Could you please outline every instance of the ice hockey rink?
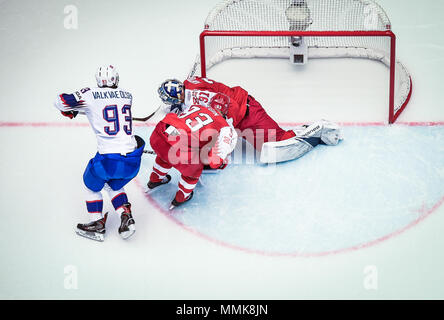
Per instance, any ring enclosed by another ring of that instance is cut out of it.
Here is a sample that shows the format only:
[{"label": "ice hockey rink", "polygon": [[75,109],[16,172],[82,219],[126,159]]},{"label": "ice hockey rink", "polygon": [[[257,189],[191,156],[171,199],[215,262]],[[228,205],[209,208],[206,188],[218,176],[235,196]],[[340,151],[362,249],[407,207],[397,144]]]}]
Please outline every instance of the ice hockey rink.
[{"label": "ice hockey rink", "polygon": [[[110,63],[118,68],[121,86],[134,93],[133,116],[145,117],[158,107],[157,86],[167,78],[185,79],[198,52],[198,39],[207,14],[220,0],[158,1],[49,1],[0,0],[0,61],[1,69],[0,88],[1,193],[0,299],[385,299],[444,299],[444,265],[444,106],[441,99],[444,44],[443,1],[379,0],[391,20],[397,39],[397,54],[413,76],[413,93],[410,103],[394,125],[388,125],[388,68],[374,61],[346,59],[320,59],[298,68],[283,59],[228,60],[211,68],[207,76],[232,86],[241,85],[262,104],[269,114],[286,128],[323,119],[339,122],[343,126],[344,140],[336,147],[319,146],[302,158],[274,166],[266,166],[247,160],[232,164],[221,173],[203,175],[193,201],[172,212],[165,210],[175,194],[177,174],[173,173],[173,183],[146,195],[145,187],[154,157],[145,155],[138,177],[126,187],[138,231],[126,242],[116,233],[120,220],[105,197],[104,210],[110,212],[105,242],[101,243],[76,236],[75,224],[88,221],[84,198],[82,176],[87,163],[96,151],[96,139],[85,118],[80,115],[73,120],[62,117],[52,104],[57,94],[95,85],[94,72],[99,65]],[[135,132],[148,141],[157,116],[151,123],[135,125]],[[67,28],[66,18],[74,8],[78,14],[77,28]]]}]

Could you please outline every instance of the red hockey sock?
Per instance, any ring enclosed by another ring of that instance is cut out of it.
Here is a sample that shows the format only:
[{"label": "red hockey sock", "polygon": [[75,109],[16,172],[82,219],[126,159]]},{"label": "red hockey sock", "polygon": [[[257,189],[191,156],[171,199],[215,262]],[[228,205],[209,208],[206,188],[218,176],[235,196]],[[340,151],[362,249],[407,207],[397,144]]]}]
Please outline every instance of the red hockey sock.
[{"label": "red hockey sock", "polygon": [[169,163],[161,159],[161,158],[157,156],[154,163],[152,172],[150,176],[150,181],[153,182],[159,182],[163,180],[167,174],[168,172],[172,167]]},{"label": "red hockey sock", "polygon": [[176,194],[175,198],[177,202],[184,202],[190,195],[193,191],[199,179],[200,178],[191,177],[187,177],[182,175],[179,182],[179,189]]}]

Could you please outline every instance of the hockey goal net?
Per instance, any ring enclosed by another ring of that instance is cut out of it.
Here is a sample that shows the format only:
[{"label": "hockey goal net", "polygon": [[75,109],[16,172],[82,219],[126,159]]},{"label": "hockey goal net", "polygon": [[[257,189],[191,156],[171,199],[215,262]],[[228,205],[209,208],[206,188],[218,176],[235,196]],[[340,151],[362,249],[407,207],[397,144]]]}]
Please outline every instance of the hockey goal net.
[{"label": "hockey goal net", "polygon": [[189,75],[199,74],[205,78],[207,70],[216,64],[231,58],[290,58],[291,63],[302,64],[313,58],[361,58],[379,61],[388,67],[390,73],[389,90],[389,110],[388,123],[394,123],[409,101],[412,91],[412,82],[408,70],[396,58],[396,38],[391,29],[391,23],[384,10],[372,0],[225,0],[215,7],[207,17],[204,30],[200,36],[200,54]]}]

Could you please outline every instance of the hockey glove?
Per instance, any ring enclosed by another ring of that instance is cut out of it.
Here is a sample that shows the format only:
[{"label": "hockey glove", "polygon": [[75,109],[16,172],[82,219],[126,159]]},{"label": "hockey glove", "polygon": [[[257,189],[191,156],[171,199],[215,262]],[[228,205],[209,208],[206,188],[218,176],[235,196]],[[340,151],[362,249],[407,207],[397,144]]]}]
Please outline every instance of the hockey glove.
[{"label": "hockey glove", "polygon": [[79,111],[69,111],[65,112],[61,111],[62,115],[71,119],[75,118],[77,116],[78,112]]},{"label": "hockey glove", "polygon": [[223,159],[213,153],[213,149],[211,149],[208,156],[209,164],[209,166],[213,169],[218,169],[222,170],[225,169],[228,164],[228,159]]}]

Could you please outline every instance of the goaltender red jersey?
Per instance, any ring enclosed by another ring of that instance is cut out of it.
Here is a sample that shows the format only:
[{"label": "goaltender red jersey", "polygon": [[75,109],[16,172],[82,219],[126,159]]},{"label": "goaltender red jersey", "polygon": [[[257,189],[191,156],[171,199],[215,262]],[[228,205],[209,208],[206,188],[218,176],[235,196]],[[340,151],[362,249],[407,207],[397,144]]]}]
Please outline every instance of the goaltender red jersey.
[{"label": "goaltender red jersey", "polygon": [[198,77],[194,77],[184,81],[185,93],[185,99],[184,103],[186,107],[193,105],[199,105],[208,106],[209,103],[214,95],[221,92],[230,98],[230,103],[227,118],[233,118],[233,126],[236,127],[241,122],[245,115],[247,110],[247,106],[248,92],[239,86],[233,87],[226,86],[225,84],[205,78]]}]

